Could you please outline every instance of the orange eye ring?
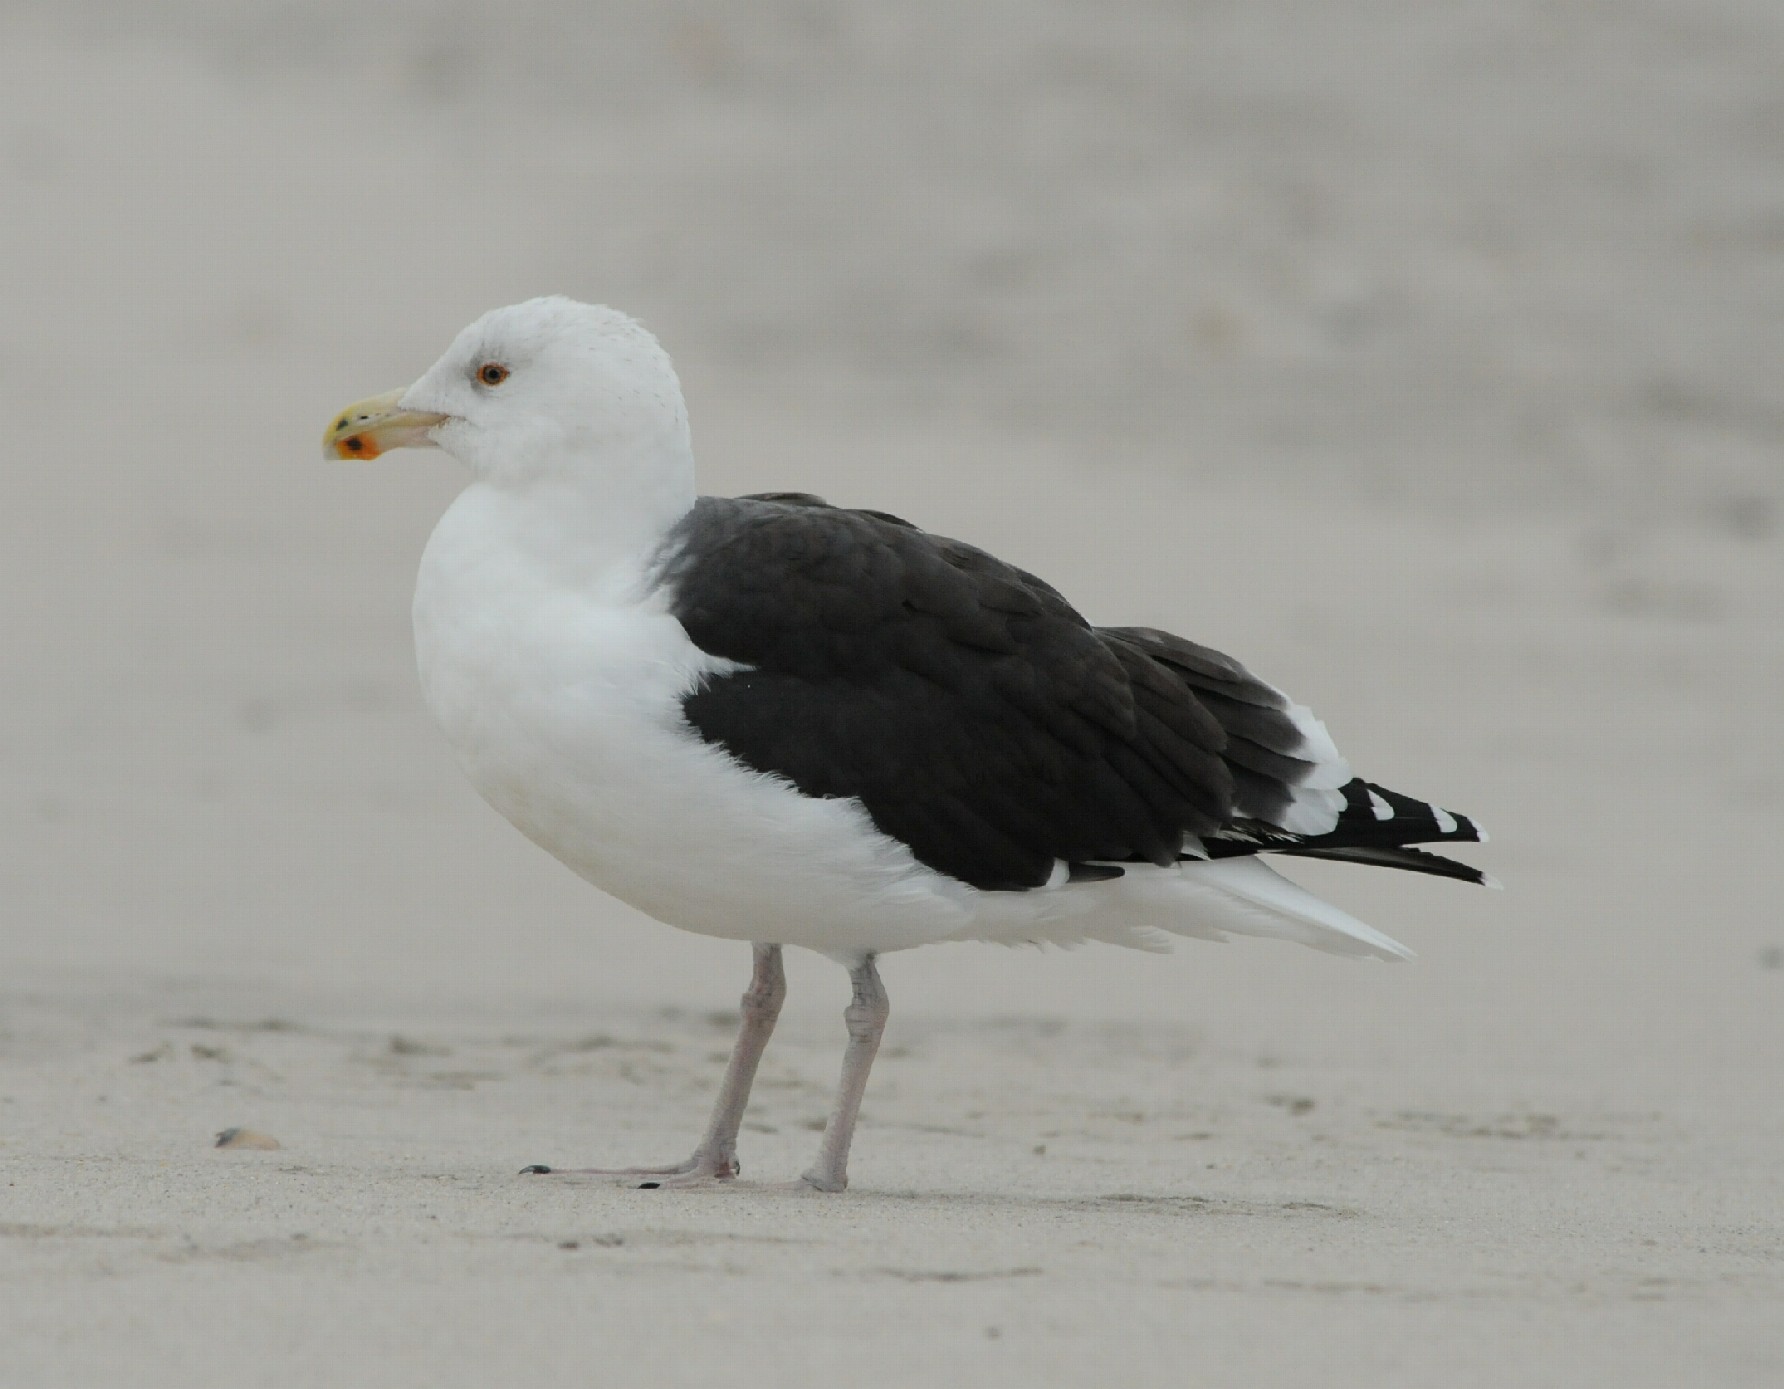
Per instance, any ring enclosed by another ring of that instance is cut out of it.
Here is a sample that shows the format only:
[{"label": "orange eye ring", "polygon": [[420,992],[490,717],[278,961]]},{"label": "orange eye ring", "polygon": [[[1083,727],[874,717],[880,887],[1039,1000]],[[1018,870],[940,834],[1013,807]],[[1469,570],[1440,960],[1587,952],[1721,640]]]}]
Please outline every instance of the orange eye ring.
[{"label": "orange eye ring", "polygon": [[499,362],[487,362],[478,368],[476,375],[479,382],[485,386],[492,387],[498,386],[508,378],[511,373],[509,368]]}]

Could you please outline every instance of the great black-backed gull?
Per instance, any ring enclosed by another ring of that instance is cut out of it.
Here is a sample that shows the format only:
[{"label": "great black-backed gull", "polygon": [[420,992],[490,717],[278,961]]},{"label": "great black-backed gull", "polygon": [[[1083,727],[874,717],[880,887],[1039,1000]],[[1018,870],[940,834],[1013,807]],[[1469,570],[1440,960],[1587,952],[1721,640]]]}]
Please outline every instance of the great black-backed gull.
[{"label": "great black-backed gull", "polygon": [[1349,956],[1405,957],[1400,944],[1280,877],[1257,857],[1265,852],[1361,862],[1483,882],[1480,871],[1409,845],[1484,838],[1470,819],[1355,778],[1318,719],[1229,657],[1159,630],[1092,627],[1047,583],[980,550],[879,512],[836,508],[809,494],[697,497],[685,402],[670,360],[650,332],[619,311],[548,297],[486,313],[413,386],[348,407],[326,431],[326,456],[368,459],[396,446],[437,445],[467,466],[472,480],[435,528],[421,561],[412,617],[424,695],[474,786],[521,831],[595,885],[671,926],[753,944],[754,967],[737,1040],[708,1130],[690,1159],[667,1168],[611,1169],[653,1188],[729,1180],[739,1171],[735,1144],[753,1078],[785,994],[781,948],[801,945],[843,963],[854,984],[839,1094],[806,1184],[840,1191],[855,1121],[888,1006],[874,962],[879,954],[942,941],[1110,943],[1156,950],[1166,936],[1274,936]]}]

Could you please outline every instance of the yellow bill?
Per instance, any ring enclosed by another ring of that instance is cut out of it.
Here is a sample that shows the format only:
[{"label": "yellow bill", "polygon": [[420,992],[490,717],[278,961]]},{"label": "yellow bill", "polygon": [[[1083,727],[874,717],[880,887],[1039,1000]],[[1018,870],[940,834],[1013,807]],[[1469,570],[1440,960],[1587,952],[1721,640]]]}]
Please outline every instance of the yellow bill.
[{"label": "yellow bill", "polygon": [[323,455],[325,459],[370,459],[395,448],[431,446],[430,432],[447,418],[441,414],[400,409],[399,402],[405,391],[399,389],[358,402],[339,412],[323,437]]}]

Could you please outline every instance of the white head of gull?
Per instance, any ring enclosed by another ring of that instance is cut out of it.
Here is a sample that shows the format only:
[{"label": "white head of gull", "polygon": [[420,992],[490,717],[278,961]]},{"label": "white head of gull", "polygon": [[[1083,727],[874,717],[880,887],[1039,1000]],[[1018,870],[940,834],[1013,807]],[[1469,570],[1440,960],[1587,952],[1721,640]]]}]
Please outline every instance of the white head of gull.
[{"label": "white head of gull", "polygon": [[736,1043],[707,1132],[687,1161],[661,1168],[581,1169],[659,1188],[735,1179],[737,1138],[755,1072],[784,998],[783,946],[803,946],[839,960],[853,977],[841,1086],[806,1185],[841,1191],[857,1114],[888,1010],[875,959],[886,952],[946,941],[1105,943],[1159,950],[1169,936],[1264,935],[1346,955],[1401,958],[1405,947],[1274,873],[1262,854],[1330,858],[1486,883],[1479,870],[1412,846],[1484,839],[1471,819],[1356,778],[1317,718],[1229,657],[1157,629],[1093,627],[1044,582],[975,548],[878,512],[837,508],[807,494],[697,497],[684,397],[668,356],[641,324],[609,308],[544,297],[484,314],[412,386],[347,407],[324,435],[326,457],[367,460],[398,446],[439,446],[472,477],[437,527],[422,558],[413,612],[423,693],[472,783],[521,831],[595,885],[671,926],[753,944],[754,967]]}]

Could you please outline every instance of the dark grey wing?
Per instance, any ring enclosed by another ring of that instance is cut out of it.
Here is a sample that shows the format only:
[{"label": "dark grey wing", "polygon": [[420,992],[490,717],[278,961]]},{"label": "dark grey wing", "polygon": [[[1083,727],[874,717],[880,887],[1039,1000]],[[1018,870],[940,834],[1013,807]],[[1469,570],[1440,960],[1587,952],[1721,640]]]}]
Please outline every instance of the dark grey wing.
[{"label": "dark grey wing", "polygon": [[927,534],[889,514],[836,508],[809,494],[783,493],[733,499],[703,498],[665,545],[661,571],[674,613],[700,648],[742,667],[710,678],[683,701],[689,726],[754,769],[783,776],[809,796],[858,798],[880,830],[906,843],[920,862],[983,889],[1028,889],[1048,881],[1061,860],[1077,881],[1119,876],[1119,863],[1276,852],[1380,865],[1484,882],[1478,870],[1407,846],[1485,838],[1469,818],[1353,778],[1317,720],[1227,655],[1154,628],[1092,628],[1050,585],[967,544]]},{"label": "dark grey wing", "polygon": [[1285,694],[1254,676],[1226,655],[1153,628],[1102,629],[1106,638],[1136,645],[1188,686],[1220,723],[1228,739],[1223,753],[1235,777],[1235,816],[1231,822],[1202,840],[1202,851],[1212,858],[1273,852],[1394,868],[1481,883],[1491,880],[1475,867],[1411,847],[1418,843],[1483,842],[1485,834],[1470,817],[1350,776],[1346,767],[1331,799],[1332,823],[1314,833],[1284,828],[1295,800],[1315,784],[1333,785],[1332,777],[1322,776],[1321,750],[1310,746],[1305,723],[1311,716],[1293,706]]},{"label": "dark grey wing", "polygon": [[[793,492],[769,492],[756,494],[745,494],[735,500],[747,502],[758,501],[835,511],[840,509],[816,494]],[[850,514],[874,518],[905,529],[918,530],[914,523],[887,512],[863,509],[851,509]],[[705,499],[712,502],[723,499]]]},{"label": "dark grey wing", "polygon": [[1291,713],[1291,703],[1286,694],[1256,677],[1232,657],[1170,633],[1150,628],[1099,628],[1104,640],[1121,648],[1132,648],[1163,669],[1173,682],[1187,688],[1219,724],[1225,736],[1223,754],[1235,782],[1235,815],[1281,826],[1299,788],[1318,776],[1319,759],[1309,753],[1305,731]]},{"label": "dark grey wing", "polygon": [[1044,582],[969,545],[923,533],[896,519],[796,498],[703,498],[665,546],[661,575],[674,613],[700,648],[743,667],[708,679],[683,702],[689,725],[751,768],[784,776],[808,796],[859,798],[878,828],[908,845],[921,862],[983,889],[1022,889],[1046,883],[1058,862],[1176,861],[1186,833],[1211,835],[1234,816],[1235,775],[1223,754],[1229,736],[1192,688],[1133,641],[1106,639]]}]

